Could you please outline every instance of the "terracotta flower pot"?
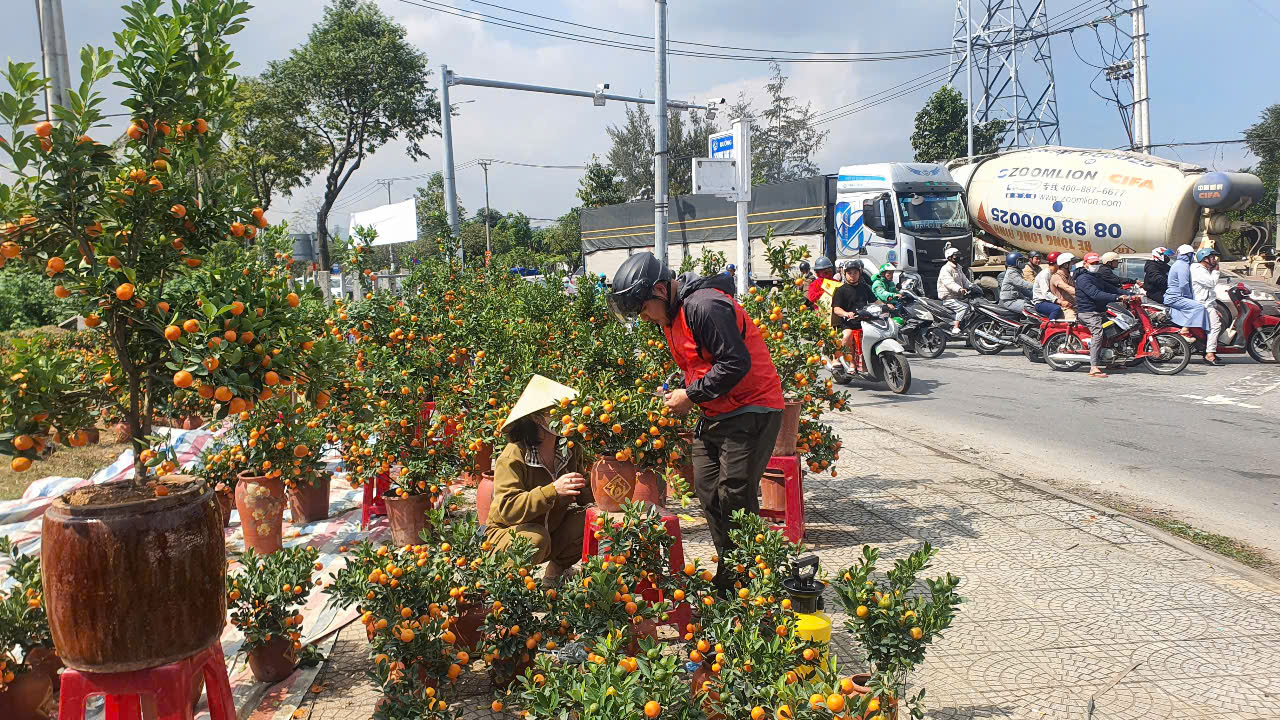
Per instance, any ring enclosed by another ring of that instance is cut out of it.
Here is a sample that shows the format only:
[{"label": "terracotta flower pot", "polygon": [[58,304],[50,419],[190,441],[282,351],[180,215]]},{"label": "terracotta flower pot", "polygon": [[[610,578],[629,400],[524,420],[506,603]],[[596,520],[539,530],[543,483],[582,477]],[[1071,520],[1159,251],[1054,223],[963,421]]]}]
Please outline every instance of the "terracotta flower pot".
[{"label": "terracotta flower pot", "polygon": [[87,444],[95,445],[100,442],[100,430],[95,427],[84,430]]},{"label": "terracotta flower pot", "polygon": [[492,471],[483,473],[477,489],[476,504],[479,525],[487,525],[487,520],[492,502],[493,494],[494,475]]},{"label": "terracotta flower pot", "polygon": [[431,506],[431,497],[427,495],[412,495],[402,498],[388,493],[384,499],[390,526],[393,545],[401,546],[421,544],[419,533],[428,526],[426,512]]},{"label": "terracotta flower pot", "polygon": [[331,476],[325,474],[312,485],[301,484],[288,490],[288,497],[292,522],[296,524],[307,523],[324,519],[329,516],[329,505]]},{"label": "terracotta flower pot", "polygon": [[188,430],[198,429],[204,425],[204,419],[197,415],[193,415],[182,418],[181,423],[181,429]]},{"label": "terracotta flower pot", "polygon": [[32,649],[26,659],[26,663],[32,672],[44,673],[49,677],[53,688],[57,690],[60,684],[59,671],[63,669],[64,665],[56,650],[52,648],[37,647]]},{"label": "terracotta flower pot", "polygon": [[129,427],[127,423],[123,422],[118,422],[113,427],[117,444],[128,442],[131,438]]},{"label": "terracotta flower pot", "polygon": [[701,697],[700,705],[709,720],[724,720],[724,715],[711,710],[711,699],[719,699],[718,693],[703,689],[703,684],[711,675],[708,663],[700,663],[693,672],[691,680],[691,687],[693,698]]},{"label": "terracotta flower pot", "polygon": [[484,473],[491,473],[493,468],[492,463],[492,457],[493,447],[491,443],[482,443],[474,458],[474,469],[462,472],[460,478],[465,486],[476,486],[483,482]]},{"label": "terracotta flower pot", "polygon": [[32,670],[19,675],[0,695],[0,718],[7,720],[45,720],[49,717],[43,710],[43,706],[52,694],[52,682],[47,674]]},{"label": "terracotta flower pot", "polygon": [[782,421],[774,447],[773,456],[787,456],[796,454],[797,439],[802,403],[795,401],[785,401],[782,413]]},{"label": "terracotta flower pot", "polygon": [[475,648],[483,638],[481,629],[487,613],[486,607],[474,603],[470,603],[461,607],[459,616],[451,623],[450,628],[455,634],[455,646],[461,648]]},{"label": "terracotta flower pot", "polygon": [[235,506],[234,491],[219,483],[218,487],[215,490],[215,496],[222,515],[223,527],[225,528],[230,526],[230,515]]},{"label": "terracotta flower pot", "polygon": [[785,491],[786,475],[781,469],[769,468],[764,471],[759,483],[761,500],[760,504],[761,510],[780,511],[785,510]]},{"label": "terracotta flower pot", "polygon": [[525,654],[518,658],[495,659],[490,668],[491,681],[495,689],[506,690],[519,678],[524,676],[526,670],[533,667],[533,661],[531,656]]},{"label": "terracotta flower pot", "polygon": [[662,508],[665,502],[665,491],[659,477],[652,471],[640,469],[632,463],[601,458],[591,468],[589,474],[592,491],[596,505],[605,512],[620,512],[622,502],[626,500],[646,501]]},{"label": "terracotta flower pot", "polygon": [[[41,556],[44,597],[54,644],[64,664],[79,671],[102,673],[126,672],[173,662],[209,647],[220,636],[226,620],[226,557],[220,513],[212,490],[200,479],[187,476],[165,476],[154,486],[125,481],[80,488],[55,499],[43,517]],[[157,497],[158,488],[168,493]]]},{"label": "terracotta flower pot", "polygon": [[239,474],[235,494],[235,502],[240,517],[245,547],[250,548],[261,554],[269,554],[282,548],[282,519],[285,502],[283,481],[277,478],[271,479],[261,476],[253,476],[243,471]]},{"label": "terracotta flower pot", "polygon": [[282,681],[293,673],[297,664],[297,656],[291,640],[286,636],[277,636],[263,645],[248,651],[248,664],[256,680],[272,684]]},{"label": "terracotta flower pot", "polygon": [[631,637],[627,651],[630,655],[637,655],[641,653],[640,642],[641,638],[648,638],[655,641],[657,640],[657,626],[655,621],[651,619],[646,619],[632,625],[631,632]]}]

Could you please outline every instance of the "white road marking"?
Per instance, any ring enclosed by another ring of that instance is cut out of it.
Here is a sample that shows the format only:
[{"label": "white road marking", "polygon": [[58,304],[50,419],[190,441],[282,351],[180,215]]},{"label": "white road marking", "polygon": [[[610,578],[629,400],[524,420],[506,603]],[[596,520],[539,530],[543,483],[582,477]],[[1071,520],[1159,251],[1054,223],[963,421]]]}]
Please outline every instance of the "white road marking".
[{"label": "white road marking", "polygon": [[1237,394],[1248,396],[1258,396],[1280,387],[1280,370],[1269,369],[1247,375],[1228,384],[1224,389]]},{"label": "white road marking", "polygon": [[1260,409],[1261,406],[1254,405],[1241,402],[1233,397],[1221,395],[1203,396],[1187,394],[1183,394],[1179,397],[1195,400],[1198,404],[1205,405],[1228,406],[1233,406],[1251,409]]}]

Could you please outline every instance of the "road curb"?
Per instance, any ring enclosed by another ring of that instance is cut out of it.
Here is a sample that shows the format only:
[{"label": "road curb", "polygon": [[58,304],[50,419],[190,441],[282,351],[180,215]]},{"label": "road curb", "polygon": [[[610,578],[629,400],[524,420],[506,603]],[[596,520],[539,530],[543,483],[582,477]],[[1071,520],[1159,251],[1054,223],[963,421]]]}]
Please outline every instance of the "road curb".
[{"label": "road curb", "polygon": [[992,468],[934,443],[914,437],[909,438],[901,431],[860,417],[853,420],[870,427],[889,433],[954,460],[980,468],[1002,478],[1007,479],[1086,507],[1104,516],[1115,519],[1148,534],[1167,545],[1174,547],[1206,562],[1224,567],[1269,590],[1280,592],[1280,580],[1228,557],[1207,550],[1193,543],[1117,510],[1038,480],[1026,476]]}]

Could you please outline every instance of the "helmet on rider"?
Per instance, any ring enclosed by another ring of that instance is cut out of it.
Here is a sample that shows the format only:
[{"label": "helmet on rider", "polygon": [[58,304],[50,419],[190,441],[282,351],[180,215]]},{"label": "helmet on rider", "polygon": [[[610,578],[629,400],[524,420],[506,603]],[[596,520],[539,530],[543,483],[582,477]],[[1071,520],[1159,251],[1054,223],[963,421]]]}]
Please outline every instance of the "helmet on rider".
[{"label": "helmet on rider", "polygon": [[1191,245],[1187,244],[1182,244],[1177,248],[1176,252],[1176,256],[1180,258],[1185,255],[1194,253],[1194,249]]},{"label": "helmet on rider", "polygon": [[1101,260],[1101,256],[1095,252],[1090,252],[1085,254],[1083,261],[1086,266],[1098,264]]},{"label": "helmet on rider", "polygon": [[1195,258],[1197,262],[1201,262],[1210,257],[1219,255],[1219,252],[1213,248],[1201,248],[1196,254]]},{"label": "helmet on rider", "polygon": [[1044,255],[1041,251],[1033,250],[1028,255],[1028,260],[1035,259],[1044,259]]},{"label": "helmet on rider", "polygon": [[1174,254],[1172,250],[1166,247],[1161,246],[1153,249],[1151,256],[1152,259],[1158,261],[1166,261],[1174,256]]},{"label": "helmet on rider", "polygon": [[1008,252],[1005,257],[1005,263],[1007,267],[1016,267],[1021,265],[1026,262],[1026,256],[1019,252]]},{"label": "helmet on rider", "polygon": [[813,265],[815,271],[834,270],[834,267],[831,260],[824,256],[820,256]]},{"label": "helmet on rider", "polygon": [[1076,258],[1071,252],[1062,252],[1057,254],[1056,263],[1059,267],[1066,267],[1076,260]]},{"label": "helmet on rider", "polygon": [[953,260],[953,259],[958,261],[960,253],[959,249],[955,247],[950,247],[945,250],[944,255],[945,260]]},{"label": "helmet on rider", "polygon": [[1060,254],[1057,250],[1049,253],[1046,257],[1048,263],[1056,265]]},{"label": "helmet on rider", "polygon": [[811,269],[810,265],[808,261],[801,261],[799,265],[799,269],[801,274],[808,274]]},{"label": "helmet on rider", "polygon": [[1117,262],[1120,260],[1120,256],[1116,253],[1112,251],[1107,252],[1102,254],[1100,261],[1104,264],[1109,264],[1113,262]]},{"label": "helmet on rider", "polygon": [[898,270],[893,262],[886,262],[879,267],[878,271],[878,275],[883,276],[887,274],[890,275]]},{"label": "helmet on rider", "polygon": [[607,298],[611,311],[618,320],[625,323],[637,317],[645,302],[653,297],[653,288],[658,282],[669,281],[672,277],[671,271],[649,251],[634,254],[624,261],[615,274],[612,285],[613,290]]}]

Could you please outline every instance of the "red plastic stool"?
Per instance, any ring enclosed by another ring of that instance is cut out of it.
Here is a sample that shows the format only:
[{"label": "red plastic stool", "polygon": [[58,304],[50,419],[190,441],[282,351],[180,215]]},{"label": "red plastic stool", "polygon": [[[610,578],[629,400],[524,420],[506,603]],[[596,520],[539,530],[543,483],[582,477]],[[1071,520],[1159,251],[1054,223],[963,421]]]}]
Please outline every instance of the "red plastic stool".
[{"label": "red plastic stool", "polygon": [[[669,551],[670,571],[674,576],[682,571],[685,564],[681,529],[678,517],[666,508],[658,508],[666,530],[675,540]],[[610,513],[600,510],[595,504],[586,508],[583,542],[582,560],[586,562],[588,558],[599,552],[599,542],[594,535],[594,523],[599,516],[608,519]],[[688,603],[682,603],[669,612],[669,621],[682,635],[691,618],[691,611]],[[664,599],[662,591],[655,588],[642,593],[643,597],[652,603]]]},{"label": "red plastic stool", "polygon": [[374,482],[366,482],[363,486],[361,529],[367,529],[373,516],[378,515],[386,515],[385,503],[383,497],[390,489],[390,476],[384,473],[379,473],[376,477]]},{"label": "red plastic stool", "polygon": [[803,477],[804,471],[798,455],[790,456],[775,456],[771,458],[768,468],[782,471],[785,475],[785,505],[783,510],[761,510],[759,514],[764,518],[775,521],[779,520],[783,521],[781,525],[773,525],[772,529],[781,530],[790,542],[799,543],[805,535],[804,499],[803,494]]},{"label": "red plastic stool", "polygon": [[84,673],[68,668],[62,673],[59,703],[59,720],[83,720],[87,698],[96,695],[105,695],[104,720],[142,720],[142,695],[154,697],[157,720],[193,720],[192,696],[196,687],[195,682],[198,675],[203,675],[211,720],[236,720],[236,713],[221,645],[216,643],[211,647],[192,656],[171,664],[131,672],[109,673]]}]

